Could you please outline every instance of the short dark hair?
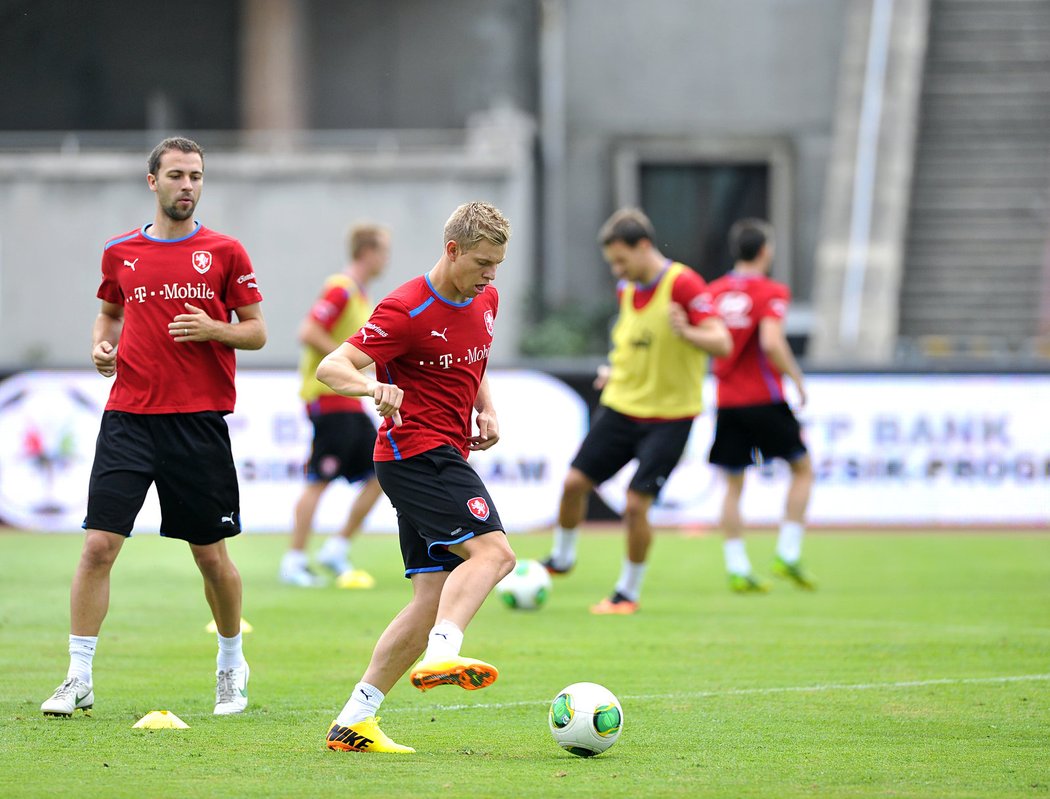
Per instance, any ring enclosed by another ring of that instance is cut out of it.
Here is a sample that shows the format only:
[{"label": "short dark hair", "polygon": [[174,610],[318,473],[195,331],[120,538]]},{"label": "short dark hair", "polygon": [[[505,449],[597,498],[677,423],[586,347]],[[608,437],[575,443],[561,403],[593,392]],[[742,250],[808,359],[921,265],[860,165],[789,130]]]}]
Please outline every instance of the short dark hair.
[{"label": "short dark hair", "polygon": [[762,249],[773,237],[773,229],[771,224],[764,220],[755,218],[750,218],[737,221],[732,226],[729,232],[729,250],[734,259],[748,262],[755,261]]},{"label": "short dark hair", "polygon": [[636,208],[625,208],[617,211],[605,222],[599,232],[598,239],[600,245],[604,247],[618,241],[622,242],[632,247],[636,246],[641,240],[646,239],[653,243],[655,239],[655,232],[651,222],[644,212]]},{"label": "short dark hair", "polygon": [[182,137],[169,137],[160,142],[153,150],[148,157],[148,168],[149,174],[157,175],[163,154],[169,151],[178,150],[184,153],[195,153],[200,155],[203,167],[204,155],[202,148],[195,141]]}]

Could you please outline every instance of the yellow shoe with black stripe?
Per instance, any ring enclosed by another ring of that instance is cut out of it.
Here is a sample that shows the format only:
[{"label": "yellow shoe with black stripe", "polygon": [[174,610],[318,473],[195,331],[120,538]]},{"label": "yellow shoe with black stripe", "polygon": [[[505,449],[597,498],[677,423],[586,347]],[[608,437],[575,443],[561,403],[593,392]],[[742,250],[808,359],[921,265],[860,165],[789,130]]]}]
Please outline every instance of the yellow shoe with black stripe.
[{"label": "yellow shoe with black stripe", "polygon": [[412,684],[422,692],[441,685],[457,685],[467,690],[478,690],[491,685],[498,678],[498,670],[490,664],[470,658],[457,657],[445,660],[419,663],[411,673],[410,678]]},{"label": "yellow shoe with black stripe", "polygon": [[326,748],[337,751],[348,751],[405,754],[416,752],[413,748],[398,744],[389,738],[378,726],[379,718],[372,716],[349,726],[340,726],[336,721],[332,722],[326,737]]}]

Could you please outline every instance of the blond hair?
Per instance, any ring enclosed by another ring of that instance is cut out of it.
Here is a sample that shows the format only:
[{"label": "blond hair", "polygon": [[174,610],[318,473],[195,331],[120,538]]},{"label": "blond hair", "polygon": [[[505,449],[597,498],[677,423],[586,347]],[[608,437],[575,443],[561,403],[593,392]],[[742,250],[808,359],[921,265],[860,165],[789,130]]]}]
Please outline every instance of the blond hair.
[{"label": "blond hair", "polygon": [[366,251],[370,249],[377,249],[382,246],[383,240],[389,236],[388,230],[382,226],[370,223],[360,223],[352,226],[348,231],[346,241],[348,255],[351,260],[356,260]]},{"label": "blond hair", "polygon": [[504,245],[508,242],[511,231],[510,224],[499,209],[487,203],[476,201],[461,205],[456,209],[446,222],[444,229],[444,242],[455,241],[463,251],[471,250],[484,240],[498,246]]}]

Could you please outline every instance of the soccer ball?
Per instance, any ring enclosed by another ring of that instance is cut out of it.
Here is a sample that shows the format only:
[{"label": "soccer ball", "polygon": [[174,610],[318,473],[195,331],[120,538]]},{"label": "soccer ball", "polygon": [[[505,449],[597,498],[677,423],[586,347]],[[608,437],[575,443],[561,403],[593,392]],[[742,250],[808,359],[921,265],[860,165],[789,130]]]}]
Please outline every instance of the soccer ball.
[{"label": "soccer ball", "polygon": [[623,711],[616,697],[606,687],[590,682],[579,682],[568,686],[555,697],[549,709],[549,726],[554,739],[562,748],[575,755],[582,757],[590,757],[600,754],[612,746],[619,738],[623,723]]},{"label": "soccer ball", "polygon": [[514,569],[497,584],[496,590],[502,601],[509,607],[515,609],[536,609],[542,606],[548,599],[551,587],[551,578],[544,566],[536,560],[518,560]]}]

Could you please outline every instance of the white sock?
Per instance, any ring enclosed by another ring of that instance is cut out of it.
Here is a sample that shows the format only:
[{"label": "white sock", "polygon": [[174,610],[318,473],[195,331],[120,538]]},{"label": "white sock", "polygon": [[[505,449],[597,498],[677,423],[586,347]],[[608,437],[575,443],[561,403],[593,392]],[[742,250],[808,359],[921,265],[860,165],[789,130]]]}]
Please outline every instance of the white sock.
[{"label": "white sock", "polygon": [[457,657],[461,650],[464,634],[462,630],[455,624],[447,619],[443,619],[436,624],[429,633],[427,649],[422,662],[428,662],[438,660],[445,660]]},{"label": "white sock", "polygon": [[800,560],[804,527],[800,522],[785,521],[781,523],[777,544],[776,552],[784,561],[794,564]]},{"label": "white sock", "polygon": [[646,563],[636,563],[624,558],[619,579],[616,586],[616,591],[630,600],[636,602],[638,601],[646,567]]},{"label": "white sock", "polygon": [[228,670],[232,668],[240,666],[244,661],[242,646],[242,635],[239,631],[236,636],[227,638],[218,633],[218,645],[217,670]]},{"label": "white sock", "polygon": [[307,567],[308,563],[308,558],[305,552],[301,550],[288,550],[284,555],[282,559],[281,568],[282,572],[294,572],[299,571]]},{"label": "white sock", "polygon": [[736,575],[746,576],[751,574],[752,568],[745,547],[743,538],[731,538],[724,541],[724,554],[727,571],[731,574]]},{"label": "white sock", "polygon": [[92,664],[98,640],[98,636],[78,636],[70,634],[69,639],[69,648],[70,662],[67,677],[77,677],[88,685],[92,685]]},{"label": "white sock", "polygon": [[326,539],[319,552],[319,557],[328,560],[343,560],[347,558],[350,550],[350,541],[337,534],[331,534]]},{"label": "white sock", "polygon": [[349,726],[376,715],[382,702],[385,698],[385,694],[377,688],[370,684],[362,681],[356,685],[350,697],[335,720],[341,726]]},{"label": "white sock", "polygon": [[576,558],[577,530],[556,526],[553,535],[553,544],[551,554],[551,559],[555,567],[562,569],[571,567],[575,564]]}]

